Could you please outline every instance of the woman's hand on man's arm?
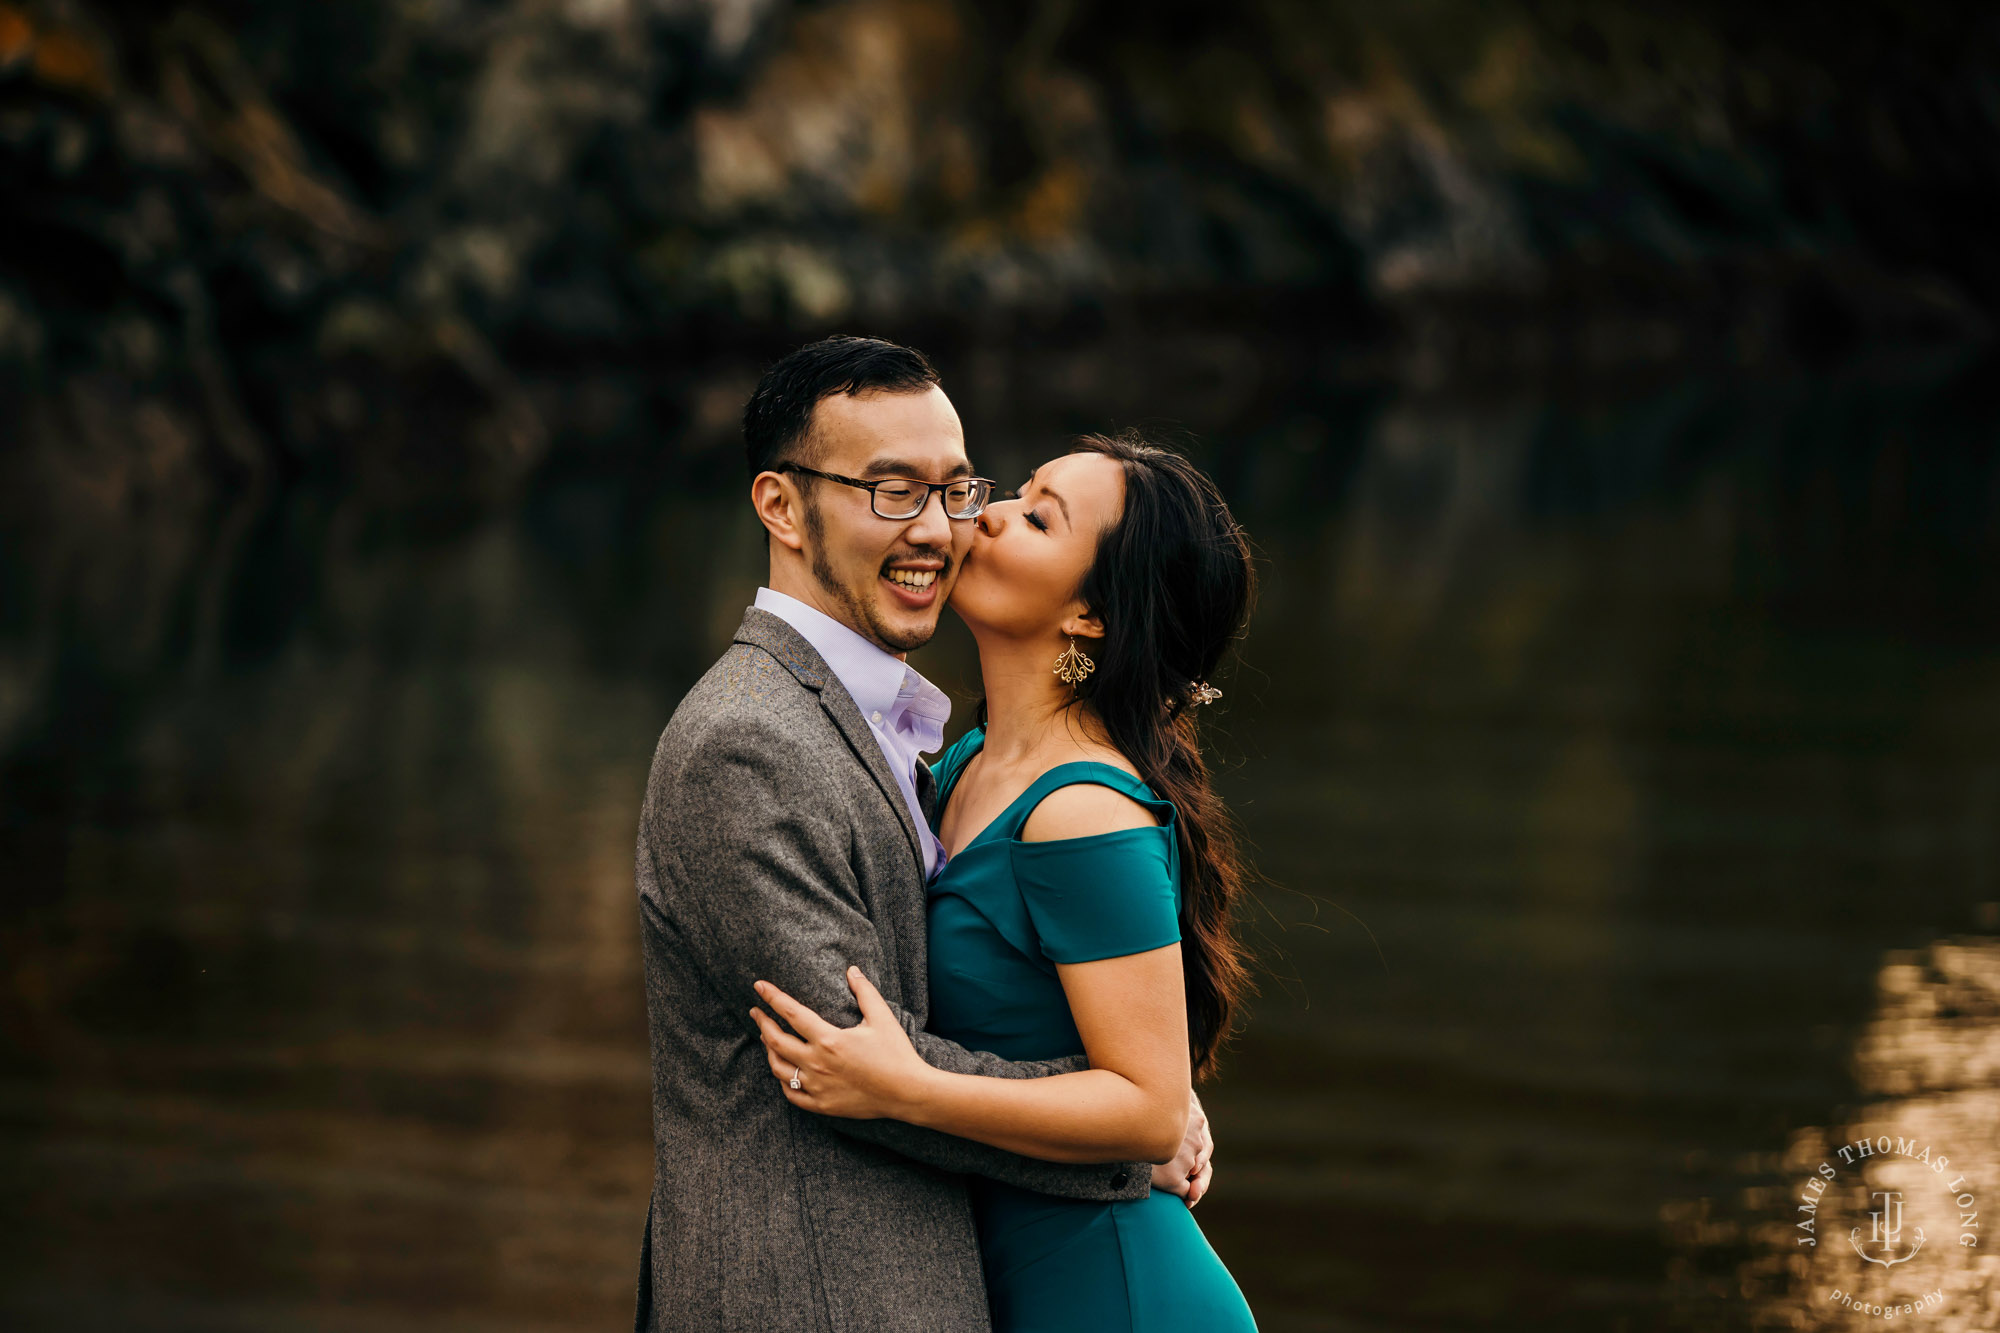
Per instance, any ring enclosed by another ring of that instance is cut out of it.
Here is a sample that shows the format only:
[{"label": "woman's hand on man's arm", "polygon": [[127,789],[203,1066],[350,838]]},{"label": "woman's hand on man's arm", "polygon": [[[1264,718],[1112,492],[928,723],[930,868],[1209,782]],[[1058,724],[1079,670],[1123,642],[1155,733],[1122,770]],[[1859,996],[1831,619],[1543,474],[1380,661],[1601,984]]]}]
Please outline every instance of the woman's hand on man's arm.
[{"label": "woman's hand on man's arm", "polygon": [[[768,1014],[753,1009],[772,1073],[793,1105],[823,1114],[851,1118],[890,1117],[1053,1162],[1171,1161],[1184,1141],[1189,1117],[1189,1062],[1178,943],[1137,954],[1057,967],[1092,1067],[1037,1079],[997,1079],[938,1071],[923,1061],[864,972],[850,968],[847,978],[863,1020],[853,1027],[837,1027],[778,988],[759,985],[758,994],[793,1030],[789,1032]],[[799,1089],[789,1086],[794,1071],[801,1071]]]},{"label": "woman's hand on man's arm", "polygon": [[846,977],[861,1014],[861,1023],[850,1027],[836,1026],[767,981],[755,982],[756,993],[793,1029],[789,1033],[759,1007],[749,1011],[761,1034],[772,1073],[781,1080],[787,1099],[802,1109],[845,1119],[891,1118],[919,1123],[913,1109],[924,1101],[930,1083],[944,1074],[923,1061],[891,1008],[859,967],[849,966]]}]

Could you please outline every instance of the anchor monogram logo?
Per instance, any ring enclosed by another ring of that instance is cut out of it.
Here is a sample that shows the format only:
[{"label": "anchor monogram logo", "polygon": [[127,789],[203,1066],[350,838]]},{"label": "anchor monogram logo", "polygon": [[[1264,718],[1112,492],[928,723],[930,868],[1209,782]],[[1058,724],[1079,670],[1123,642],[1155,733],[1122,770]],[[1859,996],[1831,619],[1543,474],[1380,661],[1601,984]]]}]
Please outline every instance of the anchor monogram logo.
[{"label": "anchor monogram logo", "polygon": [[1921,1250],[1926,1238],[1921,1227],[1913,1228],[1917,1243],[1905,1253],[1891,1257],[1901,1236],[1903,1215],[1903,1197],[1900,1191],[1876,1191],[1870,1195],[1880,1206],[1867,1214],[1871,1219],[1870,1245],[1883,1247],[1882,1252],[1872,1255],[1865,1250],[1858,1238],[1860,1229],[1857,1225],[1850,1232],[1850,1242],[1855,1250],[1865,1261],[1890,1267],[1908,1260]]}]

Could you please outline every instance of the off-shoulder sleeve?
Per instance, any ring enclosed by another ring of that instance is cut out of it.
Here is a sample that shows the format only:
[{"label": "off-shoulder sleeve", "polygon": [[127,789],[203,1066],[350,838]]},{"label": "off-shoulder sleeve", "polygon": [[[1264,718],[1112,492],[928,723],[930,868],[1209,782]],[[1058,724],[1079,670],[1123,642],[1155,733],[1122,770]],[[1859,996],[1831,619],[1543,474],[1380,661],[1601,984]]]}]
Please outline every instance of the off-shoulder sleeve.
[{"label": "off-shoulder sleeve", "polygon": [[1011,843],[1015,876],[1045,956],[1056,963],[1077,963],[1147,951],[1179,941],[1178,900],[1171,849],[1174,832],[1171,824],[1119,830],[1078,838]]}]

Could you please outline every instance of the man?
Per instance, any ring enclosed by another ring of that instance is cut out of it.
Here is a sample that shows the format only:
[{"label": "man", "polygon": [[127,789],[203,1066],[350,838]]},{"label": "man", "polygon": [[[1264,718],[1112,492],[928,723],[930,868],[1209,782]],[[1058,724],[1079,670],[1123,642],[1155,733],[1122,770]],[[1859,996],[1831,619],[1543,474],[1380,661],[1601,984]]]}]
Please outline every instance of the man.
[{"label": "man", "polygon": [[[1052,1195],[1108,1201],[1145,1195],[1154,1170],[1148,1163],[1051,1164],[896,1121],[823,1118],[793,1108],[775,1087],[752,1019],[753,981],[765,978],[838,1024],[860,1021],[843,972],[857,964],[894,1008],[923,1058],[942,1069],[1005,1077],[1039,1077],[1086,1067],[1085,1059],[1015,1064],[926,1034],[925,883],[944,856],[928,825],[933,788],[919,753],[939,749],[950,702],[902,660],[932,636],[986,490],[967,461],[957,415],[921,354],[878,340],[839,337],[801,349],[771,367],[751,398],[744,420],[754,508],[768,533],[769,575],[725,654],[681,702],[657,746],[642,814],[636,861],[654,1074],[655,1175],[635,1323],[644,1330],[823,1330],[827,1333],[984,1333],[990,1327],[964,1174],[977,1173]],[[1191,1115],[1190,1141],[1172,1167],[1184,1182],[1205,1123]]]}]

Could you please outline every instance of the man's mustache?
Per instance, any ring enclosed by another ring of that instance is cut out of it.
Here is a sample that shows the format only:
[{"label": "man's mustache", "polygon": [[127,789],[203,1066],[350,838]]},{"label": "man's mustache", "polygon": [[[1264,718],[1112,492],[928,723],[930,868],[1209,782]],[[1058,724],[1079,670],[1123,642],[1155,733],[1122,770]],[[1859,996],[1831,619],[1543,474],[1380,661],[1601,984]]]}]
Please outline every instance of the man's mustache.
[{"label": "man's mustache", "polygon": [[901,563],[913,560],[938,560],[943,562],[937,573],[941,579],[950,573],[954,565],[953,558],[949,552],[929,549],[915,549],[908,551],[900,552],[886,560],[879,571],[884,574]]}]

